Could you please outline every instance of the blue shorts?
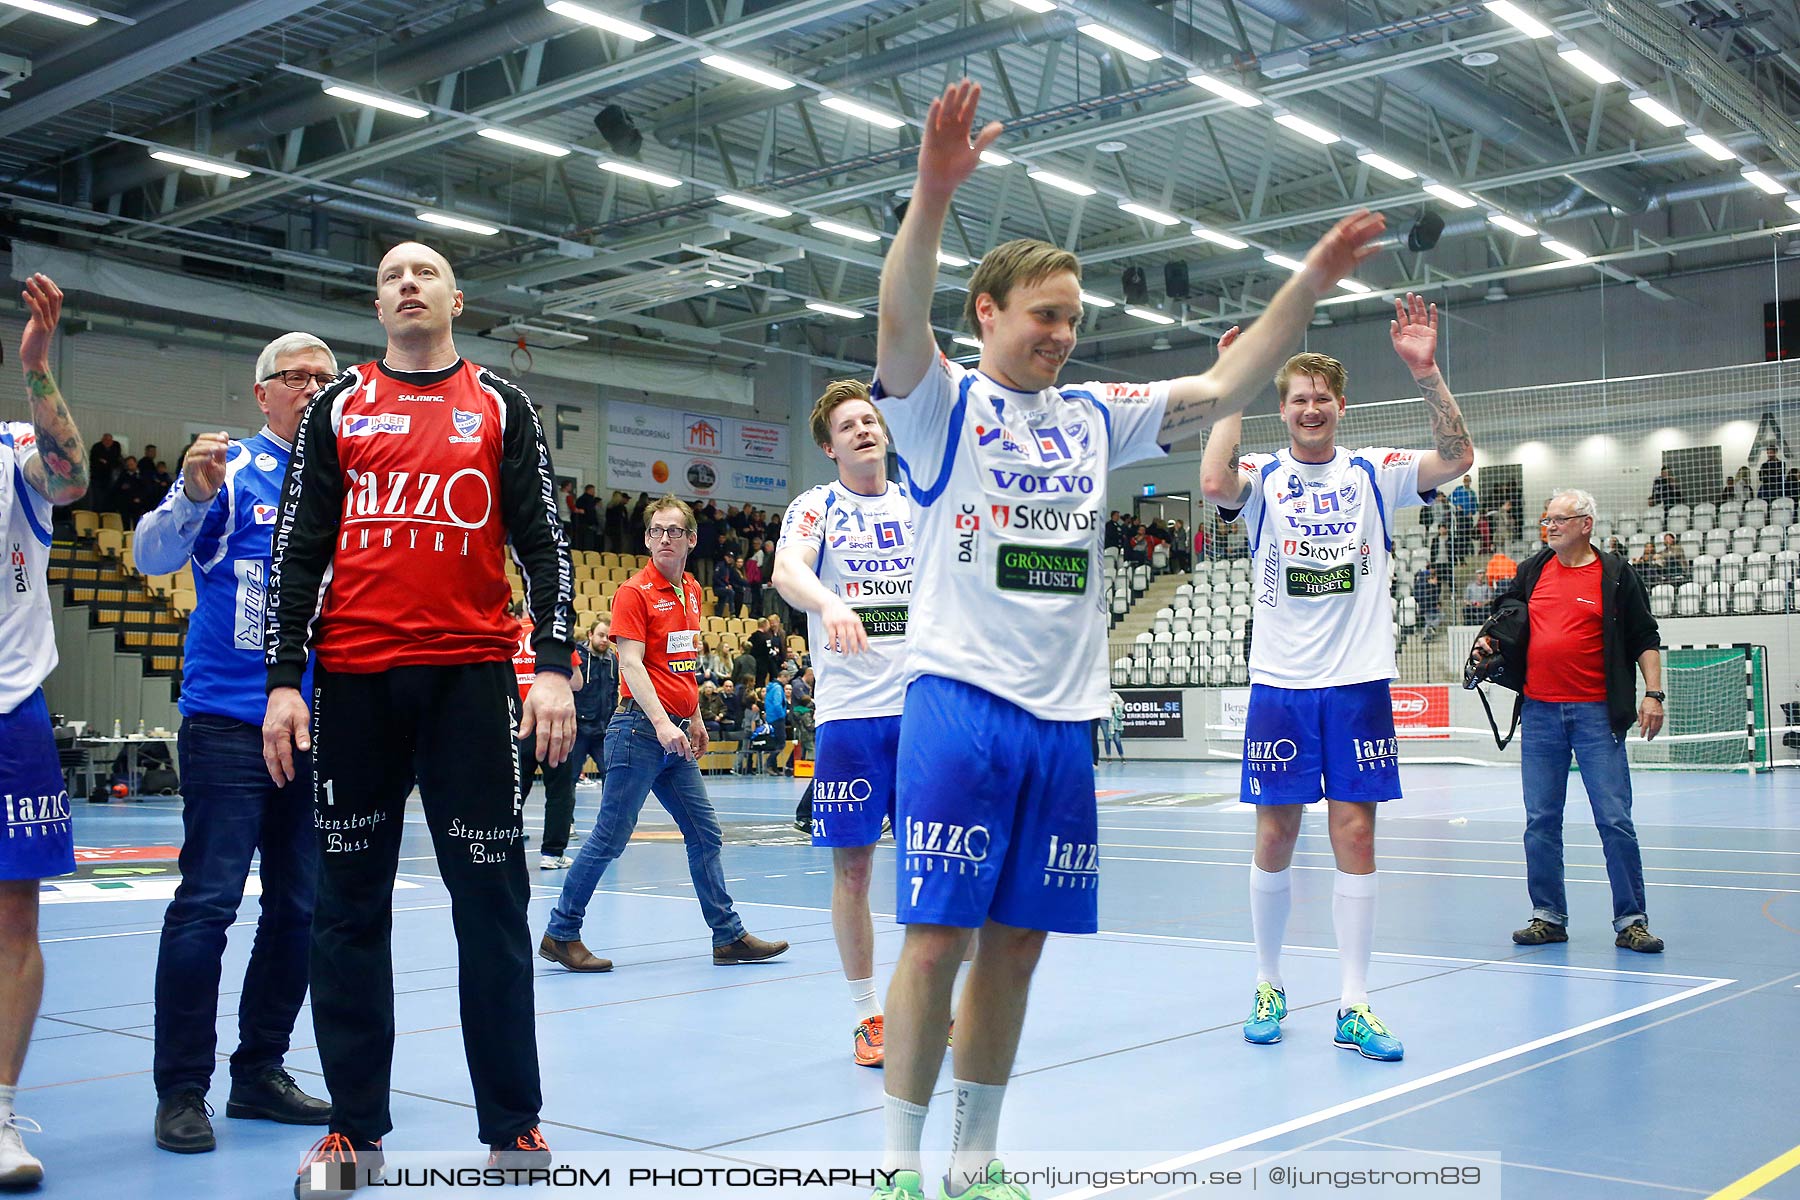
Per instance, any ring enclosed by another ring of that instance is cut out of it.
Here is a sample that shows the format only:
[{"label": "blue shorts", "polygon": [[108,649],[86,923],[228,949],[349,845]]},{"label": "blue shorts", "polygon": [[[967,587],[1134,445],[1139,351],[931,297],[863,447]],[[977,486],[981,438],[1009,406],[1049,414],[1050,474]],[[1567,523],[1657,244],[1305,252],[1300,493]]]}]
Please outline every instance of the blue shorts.
[{"label": "blue shorts", "polygon": [[895,774],[901,723],[899,716],[832,720],[817,727],[812,822],[812,845],[820,847],[870,846],[881,839],[884,819],[892,820],[895,808]]},{"label": "blue shorts", "polygon": [[1388,680],[1313,689],[1289,689],[1253,683],[1246,721],[1241,797],[1245,803],[1278,805],[1314,802],[1323,798],[1360,802],[1377,802],[1400,798],[1397,745]]},{"label": "blue shorts", "polygon": [[75,870],[69,797],[59,761],[45,698],[41,688],[10,713],[0,714],[0,799],[4,804],[4,834],[0,838],[0,880],[40,879],[68,874]]},{"label": "blue shorts", "polygon": [[1089,721],[1046,721],[969,683],[925,675],[908,686],[899,744],[897,919],[901,922],[979,928],[988,918],[1014,927],[1068,933],[1097,931],[1098,853],[1097,814]]}]

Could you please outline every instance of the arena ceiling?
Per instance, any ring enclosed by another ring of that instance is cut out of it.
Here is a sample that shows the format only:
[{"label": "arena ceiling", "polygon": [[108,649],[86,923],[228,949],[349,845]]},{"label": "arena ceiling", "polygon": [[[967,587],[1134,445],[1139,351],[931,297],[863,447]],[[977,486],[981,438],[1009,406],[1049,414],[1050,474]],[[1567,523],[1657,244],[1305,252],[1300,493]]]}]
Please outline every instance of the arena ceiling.
[{"label": "arena ceiling", "polygon": [[[1652,292],[1669,275],[1770,258],[1770,231],[1800,220],[1800,147],[1797,1],[1522,0],[1433,6],[1401,0],[741,0],[414,2],[403,0],[0,0],[0,201],[10,236],[366,313],[376,257],[403,236],[440,243],[458,266],[473,327],[543,345],[750,366],[775,351],[852,364],[871,363],[878,268],[910,181],[917,126],[932,95],[965,73],[984,85],[983,115],[1006,123],[997,158],[960,191],[946,241],[937,324],[951,353],[970,262],[1009,237],[1043,237],[1081,256],[1090,303],[1083,357],[1105,360],[1175,338],[1195,341],[1259,307],[1312,240],[1340,215],[1365,205],[1387,212],[1395,237],[1335,312],[1369,315],[1393,292],[1426,286],[1469,301],[1593,283],[1597,273]],[[1443,217],[1441,242],[1425,254],[1405,242],[1423,209]],[[1148,298],[1128,306],[1121,275],[1141,268]],[[1185,267],[1188,298],[1170,297],[1169,263]],[[628,118],[642,145],[614,124],[596,126],[601,111]]]}]

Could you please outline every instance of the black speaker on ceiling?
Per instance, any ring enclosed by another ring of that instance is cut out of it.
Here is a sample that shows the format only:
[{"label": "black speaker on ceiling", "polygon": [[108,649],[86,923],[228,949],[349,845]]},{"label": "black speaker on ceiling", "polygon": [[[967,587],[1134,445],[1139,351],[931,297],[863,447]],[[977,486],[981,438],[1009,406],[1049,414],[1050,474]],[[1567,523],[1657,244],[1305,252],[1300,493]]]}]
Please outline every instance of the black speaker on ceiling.
[{"label": "black speaker on ceiling", "polygon": [[643,138],[627,111],[619,104],[607,104],[595,115],[594,122],[597,130],[615,154],[625,157],[635,158],[641,149]]},{"label": "black speaker on ceiling", "polygon": [[1126,303],[1140,305],[1147,303],[1148,299],[1146,272],[1140,267],[1132,266],[1124,269],[1121,276],[1121,285]]},{"label": "black speaker on ceiling", "polygon": [[1191,292],[1188,269],[1184,261],[1172,260],[1165,263],[1163,270],[1165,296],[1172,300],[1185,300],[1191,297]]},{"label": "black speaker on ceiling", "polygon": [[1435,247],[1444,230],[1445,222],[1437,212],[1428,208],[1422,208],[1407,235],[1407,247],[1414,252],[1427,252]]}]

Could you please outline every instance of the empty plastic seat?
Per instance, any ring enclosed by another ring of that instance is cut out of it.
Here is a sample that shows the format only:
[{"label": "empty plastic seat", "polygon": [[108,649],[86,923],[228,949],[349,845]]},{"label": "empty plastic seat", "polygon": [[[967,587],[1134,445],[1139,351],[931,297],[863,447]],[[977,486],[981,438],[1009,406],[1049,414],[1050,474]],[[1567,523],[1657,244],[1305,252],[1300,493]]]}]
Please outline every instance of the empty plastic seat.
[{"label": "empty plastic seat", "polygon": [[1791,497],[1782,497],[1769,502],[1768,518],[1767,524],[1777,526],[1785,526],[1795,521],[1796,501]]},{"label": "empty plastic seat", "polygon": [[1760,586],[1746,579],[1738,582],[1734,587],[1732,593],[1732,612],[1739,614],[1752,614],[1758,609],[1760,601]]},{"label": "empty plastic seat", "polygon": [[1717,557],[1709,553],[1692,558],[1693,581],[1703,587],[1717,581],[1719,565]]},{"label": "empty plastic seat", "polygon": [[1772,554],[1763,552],[1754,552],[1745,557],[1744,578],[1760,584],[1772,578]]},{"label": "empty plastic seat", "polygon": [[1122,656],[1114,661],[1111,672],[1111,681],[1114,687],[1129,686],[1131,674],[1132,659],[1128,656]]},{"label": "empty plastic seat", "polygon": [[1693,505],[1691,517],[1691,528],[1703,532],[1712,530],[1716,524],[1716,510],[1714,505],[1709,502]]},{"label": "empty plastic seat", "polygon": [[1768,523],[1770,507],[1769,501],[1757,497],[1743,502],[1743,525],[1752,528],[1760,528]]},{"label": "empty plastic seat", "polygon": [[1772,573],[1774,577],[1790,582],[1800,575],[1800,551],[1784,550],[1772,555]]},{"label": "empty plastic seat", "polygon": [[1720,557],[1719,564],[1719,579],[1727,588],[1731,588],[1743,580],[1744,565],[1744,556],[1731,552]]},{"label": "empty plastic seat", "polygon": [[1734,530],[1732,534],[1732,552],[1742,555],[1746,555],[1755,551],[1759,530],[1744,527]]},{"label": "empty plastic seat", "polygon": [[1684,553],[1690,560],[1702,553],[1703,535],[1696,531],[1689,530],[1678,534],[1678,542]]},{"label": "empty plastic seat", "polygon": [[1673,615],[1676,597],[1676,589],[1670,584],[1661,584],[1652,588],[1650,598],[1653,615],[1659,617],[1667,617]]},{"label": "empty plastic seat", "polygon": [[1668,531],[1679,534],[1691,529],[1692,511],[1688,505],[1675,505],[1669,509],[1666,518],[1666,527]]},{"label": "empty plastic seat", "polygon": [[1676,609],[1677,615],[1688,617],[1701,615],[1702,601],[1702,589],[1699,584],[1690,582],[1682,585],[1677,590]]},{"label": "empty plastic seat", "polygon": [[1640,518],[1639,525],[1640,534],[1644,536],[1654,536],[1659,537],[1665,529],[1665,520],[1660,510],[1652,510]]},{"label": "empty plastic seat", "polygon": [[1724,584],[1716,581],[1704,584],[1704,615],[1711,616],[1727,615],[1728,610],[1728,590]]},{"label": "empty plastic seat", "polygon": [[1704,545],[1705,553],[1709,555],[1718,556],[1728,552],[1731,545],[1731,534],[1727,531],[1715,529],[1707,532]]},{"label": "empty plastic seat", "polygon": [[1639,532],[1639,521],[1635,515],[1621,515],[1615,525],[1615,532],[1623,539],[1635,538]]},{"label": "empty plastic seat", "polygon": [[1770,578],[1760,584],[1761,611],[1765,613],[1781,613],[1785,611],[1791,589],[1789,583],[1776,578]]}]

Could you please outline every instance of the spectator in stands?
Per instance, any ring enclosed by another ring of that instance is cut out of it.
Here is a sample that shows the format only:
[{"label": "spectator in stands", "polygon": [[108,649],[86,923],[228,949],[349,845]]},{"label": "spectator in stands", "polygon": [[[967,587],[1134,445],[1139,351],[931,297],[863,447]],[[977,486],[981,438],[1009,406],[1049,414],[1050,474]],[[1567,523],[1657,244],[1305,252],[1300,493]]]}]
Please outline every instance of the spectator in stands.
[{"label": "spectator in stands", "polygon": [[1720,504],[1732,500],[1744,501],[1754,497],[1754,487],[1752,483],[1748,466],[1743,466],[1725,485],[1719,498]]},{"label": "spectator in stands", "polygon": [[1519,538],[1521,531],[1519,515],[1513,501],[1509,499],[1502,503],[1499,509],[1499,524],[1496,529],[1496,538],[1502,537],[1509,541],[1515,541]]},{"label": "spectator in stands", "polygon": [[709,734],[719,739],[723,733],[724,702],[718,685],[712,682],[703,682],[700,686],[699,692],[700,714]]},{"label": "spectator in stands", "polygon": [[727,678],[719,686],[718,694],[721,705],[721,734],[723,738],[737,739],[741,736],[743,723],[743,711],[742,698],[735,679]]},{"label": "spectator in stands", "polygon": [[1103,529],[1103,548],[1116,548],[1123,549],[1124,534],[1122,514],[1118,511],[1112,510]]},{"label": "spectator in stands", "polygon": [[1662,581],[1663,568],[1658,559],[1654,540],[1646,542],[1638,557],[1631,562],[1645,586],[1654,586]]},{"label": "spectator in stands", "polygon": [[741,697],[747,698],[757,689],[758,660],[747,642],[740,645],[738,652],[733,659],[731,673],[732,678],[737,681],[737,689]]},{"label": "spectator in stands", "polygon": [[1484,556],[1491,554],[1494,548],[1497,534],[1497,511],[1490,511],[1477,518],[1476,529],[1477,552]]},{"label": "spectator in stands", "polygon": [[1663,545],[1660,552],[1660,563],[1662,571],[1662,581],[1678,586],[1687,582],[1691,577],[1691,567],[1676,535],[1672,533],[1665,533],[1663,537]]},{"label": "spectator in stands", "polygon": [[700,640],[699,676],[701,682],[717,684],[730,676],[730,662],[723,652],[717,639],[712,635],[703,635]]},{"label": "spectator in stands", "polygon": [[1429,563],[1416,574],[1413,587],[1413,594],[1417,607],[1420,627],[1425,643],[1433,640],[1443,620],[1441,587],[1438,574],[1434,566]]},{"label": "spectator in stands", "polygon": [[1459,512],[1472,518],[1477,513],[1479,505],[1476,493],[1472,485],[1472,476],[1465,475],[1451,496],[1451,504]]},{"label": "spectator in stands", "polygon": [[[1495,601],[1495,612],[1522,610],[1530,625],[1522,690],[1522,778],[1526,819],[1524,849],[1532,914],[1528,925],[1512,934],[1515,944],[1536,945],[1568,941],[1562,831],[1571,753],[1577,762],[1602,844],[1612,893],[1615,946],[1643,953],[1660,953],[1664,943],[1648,931],[1640,848],[1631,818],[1632,792],[1624,736],[1635,721],[1647,741],[1654,738],[1664,723],[1659,632],[1646,589],[1630,565],[1590,544],[1597,506],[1589,493],[1572,489],[1553,498],[1543,522],[1551,542],[1523,565],[1512,585]],[[1634,665],[1644,678],[1645,698],[1638,702]],[[1475,652],[1493,653],[1492,641],[1482,638]]]},{"label": "spectator in stands", "polygon": [[1463,623],[1479,625],[1484,622],[1492,602],[1494,591],[1481,574],[1474,574],[1465,589],[1463,601]]},{"label": "spectator in stands", "polygon": [[715,615],[735,619],[743,605],[747,603],[749,593],[747,581],[738,565],[736,552],[727,551],[714,572],[713,589],[717,598]]},{"label": "spectator in stands", "polygon": [[1175,570],[1184,573],[1192,572],[1193,566],[1193,543],[1194,537],[1183,520],[1177,519],[1173,524],[1171,531],[1172,560]]},{"label": "spectator in stands", "polygon": [[1766,457],[1759,467],[1757,497],[1766,501],[1779,498],[1783,495],[1785,470],[1776,445],[1772,443],[1766,447]]},{"label": "spectator in stands", "polygon": [[600,543],[600,502],[594,485],[590,484],[584,487],[580,497],[573,500],[574,516],[572,521],[576,548],[585,551],[598,550]]},{"label": "spectator in stands", "polygon": [[604,546],[606,551],[618,553],[627,550],[628,499],[625,493],[615,490],[605,510],[604,517]]},{"label": "spectator in stands", "polygon": [[751,775],[759,773],[756,755],[759,749],[765,753],[771,738],[771,728],[764,718],[763,709],[764,692],[759,689],[753,689],[745,693],[747,698],[743,711],[738,753],[734,760],[733,773],[739,775]]},{"label": "spectator in stands", "polygon": [[753,656],[756,666],[755,684],[759,689],[767,685],[775,668],[775,661],[771,647],[770,618],[763,618],[758,624],[747,640],[747,650]]},{"label": "spectator in stands", "polygon": [[[15,1111],[17,1088],[43,992],[44,964],[38,933],[42,880],[75,871],[71,813],[42,682],[57,665],[48,571],[53,507],[73,505],[88,489],[88,460],[79,431],[49,367],[49,349],[60,315],[63,295],[49,278],[38,273],[25,281],[23,300],[29,314],[18,349],[32,419],[0,422],[0,527],[8,543],[7,606],[0,620],[0,788],[8,797],[0,816],[0,1017],[0,1176],[11,1189],[35,1187],[43,1178],[43,1163],[25,1149],[20,1130],[38,1128]],[[90,1153],[100,1148],[75,1129],[75,1143]]]},{"label": "spectator in stands", "polygon": [[[577,728],[569,759],[582,784],[597,782],[584,775],[586,761],[591,757],[598,770],[598,781],[603,781],[606,772],[604,734],[617,708],[619,675],[618,660],[610,637],[610,615],[600,615],[590,627],[585,642],[578,647],[578,669],[581,685],[575,693]],[[569,844],[565,841],[558,849],[560,858]],[[545,855],[550,848],[546,834]]]},{"label": "spectator in stands", "polygon": [[791,678],[789,685],[791,704],[790,716],[793,727],[792,735],[798,743],[801,757],[811,759],[813,755],[816,707],[814,693],[815,676],[812,668],[808,665]]},{"label": "spectator in stands", "polygon": [[1125,706],[1122,696],[1116,690],[1110,693],[1110,709],[1108,715],[1100,720],[1104,751],[1122,762],[1125,757],[1123,750],[1122,736],[1125,714]]},{"label": "spectator in stands", "polygon": [[1800,500],[1800,468],[1790,468],[1787,473],[1784,482],[1782,495],[1786,498]]},{"label": "spectator in stands", "polygon": [[703,588],[712,586],[715,566],[720,554],[720,526],[715,507],[709,502],[698,515],[698,528],[695,554],[692,563],[697,580]]},{"label": "spectator in stands", "polygon": [[640,492],[639,496],[628,513],[626,529],[627,537],[627,549],[634,554],[638,552],[638,548],[644,545],[646,522],[645,514],[651,501],[647,492]]},{"label": "spectator in stands", "polygon": [[115,481],[109,497],[110,511],[118,513],[127,527],[132,527],[156,503],[153,497],[153,486],[143,475],[139,469],[139,460],[134,456],[127,455],[123,460],[120,474]]},{"label": "spectator in stands", "polygon": [[1665,466],[1653,483],[1653,487],[1648,502],[1648,507],[1662,507],[1665,511],[1671,506],[1684,503],[1683,491],[1670,468]]},{"label": "spectator in stands", "polygon": [[1500,551],[1491,556],[1484,569],[1486,579],[1489,584],[1497,588],[1502,584],[1509,582],[1517,575],[1518,563],[1504,552]]},{"label": "spectator in stands", "polygon": [[789,705],[786,683],[791,676],[791,672],[784,671],[779,677],[771,678],[764,689],[763,710],[765,720],[769,723],[772,733],[772,745],[767,755],[765,765],[767,773],[772,775],[784,773],[780,767],[779,760],[788,738],[788,717]]},{"label": "spectator in stands", "polygon": [[776,548],[776,541],[765,538],[760,551],[757,556],[765,586],[762,593],[760,609],[754,606],[752,611],[764,615],[772,615],[776,613],[781,600],[779,593],[773,585],[773,572]]},{"label": "spectator in stands", "polygon": [[90,484],[88,495],[91,507],[97,511],[111,511],[109,504],[113,487],[122,469],[124,452],[111,433],[107,431],[89,451],[89,463]]},{"label": "spectator in stands", "polygon": [[269,342],[256,360],[252,387],[266,424],[256,436],[239,442],[224,432],[200,434],[182,457],[182,482],[137,524],[132,550],[140,571],[166,575],[191,562],[197,597],[186,640],[178,750],[183,778],[181,881],[164,915],[155,975],[154,1082],[158,1100],[154,1129],[157,1146],[179,1153],[209,1152],[217,1145],[205,1099],[215,1067],[216,1017],[227,932],[238,912],[253,857],[260,852],[262,893],[256,936],[238,999],[239,1046],[231,1058],[230,1114],[300,1125],[325,1124],[331,1106],[302,1092],[282,1063],[308,985],[310,933],[319,868],[310,754],[299,754],[294,780],[275,784],[261,756],[264,707],[261,588],[246,605],[245,580],[263,580],[269,569],[275,525],[258,515],[278,507],[295,434],[307,403],[339,373],[334,355],[320,338],[296,331]]},{"label": "spectator in stands", "polygon": [[139,476],[154,485],[155,480],[157,456],[157,446],[153,443],[146,443],[142,451],[137,457],[137,469]]},{"label": "spectator in stands", "polygon": [[761,555],[752,553],[744,558],[742,568],[747,606],[750,616],[761,616],[764,590],[767,577]]}]

